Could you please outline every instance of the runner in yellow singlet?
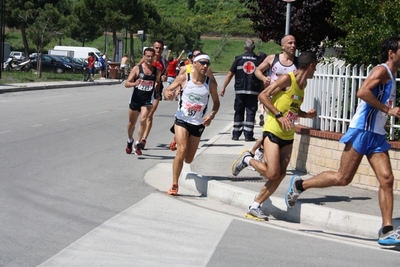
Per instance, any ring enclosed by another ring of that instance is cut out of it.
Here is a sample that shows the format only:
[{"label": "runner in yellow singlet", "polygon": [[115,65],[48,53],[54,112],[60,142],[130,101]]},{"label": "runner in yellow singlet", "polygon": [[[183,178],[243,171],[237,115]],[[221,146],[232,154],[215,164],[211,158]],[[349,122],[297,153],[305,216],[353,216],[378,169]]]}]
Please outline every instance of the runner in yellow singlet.
[{"label": "runner in yellow singlet", "polygon": [[286,175],[287,167],[290,161],[294,137],[294,123],[298,117],[309,118],[313,118],[317,115],[315,109],[305,112],[300,109],[301,104],[304,98],[304,90],[307,84],[307,80],[313,77],[318,62],[315,53],[309,52],[302,52],[298,59],[298,70],[281,75],[275,82],[270,84],[259,96],[259,100],[265,105],[268,110],[266,123],[263,134],[264,138],[263,143],[266,153],[264,153],[264,162],[253,159],[251,154],[248,150],[244,151],[238,159],[232,164],[232,173],[235,177],[245,168],[250,165],[263,176],[268,180],[247,212],[246,217],[258,220],[268,220],[268,216],[263,213],[260,205],[272,195]]}]

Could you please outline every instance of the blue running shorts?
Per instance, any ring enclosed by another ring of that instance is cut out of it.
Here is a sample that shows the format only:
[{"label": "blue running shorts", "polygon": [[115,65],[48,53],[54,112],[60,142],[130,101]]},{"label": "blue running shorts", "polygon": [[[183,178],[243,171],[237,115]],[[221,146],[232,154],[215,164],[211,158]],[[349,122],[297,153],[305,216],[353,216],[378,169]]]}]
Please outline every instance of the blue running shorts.
[{"label": "blue running shorts", "polygon": [[350,142],[355,150],[359,153],[363,155],[369,155],[373,153],[380,153],[388,151],[391,147],[389,143],[388,143],[386,139],[386,135],[382,135],[367,131],[359,129],[353,128],[349,128],[347,132],[341,137],[340,142],[346,144]]}]

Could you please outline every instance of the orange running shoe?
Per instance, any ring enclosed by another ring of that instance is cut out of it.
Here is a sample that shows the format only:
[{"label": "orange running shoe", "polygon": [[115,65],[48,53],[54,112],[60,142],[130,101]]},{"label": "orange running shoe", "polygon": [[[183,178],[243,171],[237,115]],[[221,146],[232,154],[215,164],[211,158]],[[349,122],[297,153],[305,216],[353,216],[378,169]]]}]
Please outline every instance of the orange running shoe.
[{"label": "orange running shoe", "polygon": [[173,184],[170,189],[169,189],[167,193],[168,195],[172,195],[177,196],[178,194],[178,184]]},{"label": "orange running shoe", "polygon": [[170,149],[171,151],[175,151],[177,149],[176,144],[175,140],[174,142],[173,140],[170,144]]},{"label": "orange running shoe", "polygon": [[174,139],[170,144],[170,149],[171,151],[175,151],[177,148],[176,139],[174,135]]}]

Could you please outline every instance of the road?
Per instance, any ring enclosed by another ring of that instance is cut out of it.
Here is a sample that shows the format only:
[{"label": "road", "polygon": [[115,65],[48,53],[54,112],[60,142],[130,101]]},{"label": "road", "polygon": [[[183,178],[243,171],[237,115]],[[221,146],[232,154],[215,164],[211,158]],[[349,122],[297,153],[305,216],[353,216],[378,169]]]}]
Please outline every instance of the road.
[{"label": "road", "polygon": [[[295,229],[285,222],[267,223],[254,222],[243,218],[243,211],[200,196],[195,192],[182,189],[182,197],[175,198],[166,195],[165,190],[155,188],[147,184],[144,179],[147,171],[160,163],[171,164],[174,154],[168,148],[173,135],[169,132],[177,102],[162,101],[156,114],[154,127],[142,156],[125,155],[127,112],[127,106],[131,91],[120,85],[112,85],[10,93],[0,95],[0,228],[0,266],[251,266],[372,266],[376,265],[397,266],[398,251],[379,249],[373,241],[344,237],[339,234],[323,235],[316,229],[299,226]],[[232,87],[221,101],[221,109],[211,126],[207,128],[202,138],[202,143],[206,142],[231,122],[233,117],[233,96]],[[167,186],[171,180],[171,172],[165,172],[165,177],[150,177],[150,179],[162,179]],[[222,76],[217,78],[220,85],[223,80]]]}]

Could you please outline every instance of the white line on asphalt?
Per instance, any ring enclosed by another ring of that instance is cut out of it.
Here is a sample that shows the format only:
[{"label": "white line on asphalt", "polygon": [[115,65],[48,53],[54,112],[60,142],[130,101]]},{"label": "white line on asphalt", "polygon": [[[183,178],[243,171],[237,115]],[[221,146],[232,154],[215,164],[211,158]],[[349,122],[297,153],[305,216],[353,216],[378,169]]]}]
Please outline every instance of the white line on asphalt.
[{"label": "white line on asphalt", "polygon": [[90,117],[88,116],[90,115],[84,115],[79,117],[78,118]]},{"label": "white line on asphalt", "polygon": [[69,121],[71,119],[62,119],[58,121],[62,122],[65,121]]},{"label": "white line on asphalt", "polygon": [[0,132],[0,134],[3,134],[11,132],[12,131],[4,131]]},{"label": "white line on asphalt", "polygon": [[44,125],[42,124],[36,124],[31,127],[39,127]]}]

